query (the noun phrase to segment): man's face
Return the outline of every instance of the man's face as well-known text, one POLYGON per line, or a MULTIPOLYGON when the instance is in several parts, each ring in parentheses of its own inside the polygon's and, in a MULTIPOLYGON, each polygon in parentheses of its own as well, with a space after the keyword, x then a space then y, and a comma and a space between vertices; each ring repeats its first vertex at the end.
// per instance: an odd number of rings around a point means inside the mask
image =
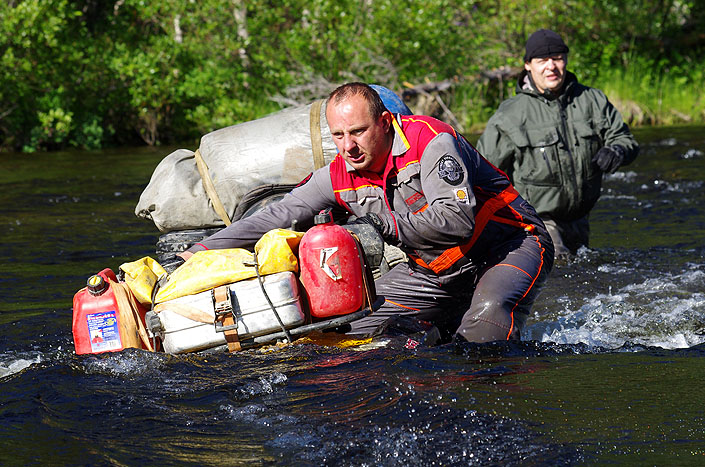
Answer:
POLYGON ((371 115, 368 104, 361 95, 353 95, 337 103, 330 101, 327 106, 326 116, 333 140, 341 156, 355 169, 383 173, 392 144, 391 121, 392 115, 386 110, 379 119, 375 120, 371 115))
POLYGON ((565 80, 565 73, 567 62, 567 58, 566 54, 558 54, 553 56, 541 58, 534 58, 529 62, 525 62, 525 69, 529 72, 538 90, 542 93, 547 90, 558 93, 565 80))

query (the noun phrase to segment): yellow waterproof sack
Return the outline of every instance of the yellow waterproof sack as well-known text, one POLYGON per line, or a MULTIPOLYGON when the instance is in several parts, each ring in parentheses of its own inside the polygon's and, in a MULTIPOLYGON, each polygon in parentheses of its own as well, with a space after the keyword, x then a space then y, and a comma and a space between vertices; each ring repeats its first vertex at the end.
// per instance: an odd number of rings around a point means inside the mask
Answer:
POLYGON ((304 233, 285 229, 274 229, 262 236, 253 249, 256 251, 260 274, 265 275, 286 271, 299 272, 297 256, 298 254, 298 246, 304 233))
POLYGON ((151 295, 158 278, 167 273, 162 266, 156 261, 150 257, 144 257, 139 260, 120 265, 120 269, 124 272, 126 283, 139 302, 143 304, 151 304, 151 295))
MULTIPOLYGON (((154 303, 158 303, 201 292, 223 285, 256 277, 256 273, 253 264, 254 255, 246 249, 232 249, 199 251, 171 274, 166 282, 157 293, 154 303)), ((299 242, 304 233, 281 229, 275 229, 265 234, 255 245, 260 274, 265 275, 286 271, 298 273, 298 263, 296 255, 299 242)))

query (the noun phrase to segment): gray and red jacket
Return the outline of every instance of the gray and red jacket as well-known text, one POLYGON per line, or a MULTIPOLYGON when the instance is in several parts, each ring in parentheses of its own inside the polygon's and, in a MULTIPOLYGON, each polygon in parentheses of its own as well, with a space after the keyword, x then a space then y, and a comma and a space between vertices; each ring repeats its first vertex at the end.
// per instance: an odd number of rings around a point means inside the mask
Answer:
POLYGON ((430 117, 397 115, 393 122, 395 136, 386 168, 382 174, 356 171, 339 155, 327 166, 315 171, 308 181, 259 213, 239 221, 191 248, 192 253, 201 249, 244 247, 252 246, 265 232, 274 228, 289 227, 294 219, 303 227, 309 226, 314 216, 328 207, 341 206, 350 214, 359 217, 375 212, 384 222, 384 240, 399 247, 409 255, 415 268, 442 277, 444 282, 466 271, 476 271, 491 254, 494 246, 523 232, 541 235, 542 241, 549 241, 544 226, 532 207, 518 195, 505 174, 490 164, 460 135, 451 126, 430 117))

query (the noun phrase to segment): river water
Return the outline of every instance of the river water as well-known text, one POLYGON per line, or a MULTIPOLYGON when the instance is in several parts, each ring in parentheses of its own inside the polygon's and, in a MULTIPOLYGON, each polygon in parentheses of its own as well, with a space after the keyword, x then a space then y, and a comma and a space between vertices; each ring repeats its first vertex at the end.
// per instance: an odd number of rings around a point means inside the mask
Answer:
POLYGON ((604 180, 604 194, 591 215, 592 244, 574 259, 557 264, 526 328, 523 343, 405 348, 401 335, 351 349, 301 343, 278 351, 251 350, 235 354, 173 356, 133 350, 95 356, 76 356, 71 335, 72 296, 93 272, 153 254, 158 233, 152 224, 132 215, 135 205, 155 166, 172 148, 144 148, 84 153, 0 154, 0 230, 3 246, 0 257, 0 459, 1 465, 550 465, 598 464, 703 465, 705 454, 705 127, 638 129, 634 131, 643 148, 636 162, 604 180))

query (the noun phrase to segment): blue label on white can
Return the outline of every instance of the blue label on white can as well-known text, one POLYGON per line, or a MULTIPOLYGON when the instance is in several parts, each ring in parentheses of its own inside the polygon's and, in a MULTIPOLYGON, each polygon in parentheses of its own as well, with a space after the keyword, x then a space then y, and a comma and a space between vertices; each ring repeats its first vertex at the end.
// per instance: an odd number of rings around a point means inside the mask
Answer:
POLYGON ((87 322, 91 345, 91 349, 93 353, 122 349, 122 346, 119 332, 116 311, 103 312, 87 315, 87 322))

